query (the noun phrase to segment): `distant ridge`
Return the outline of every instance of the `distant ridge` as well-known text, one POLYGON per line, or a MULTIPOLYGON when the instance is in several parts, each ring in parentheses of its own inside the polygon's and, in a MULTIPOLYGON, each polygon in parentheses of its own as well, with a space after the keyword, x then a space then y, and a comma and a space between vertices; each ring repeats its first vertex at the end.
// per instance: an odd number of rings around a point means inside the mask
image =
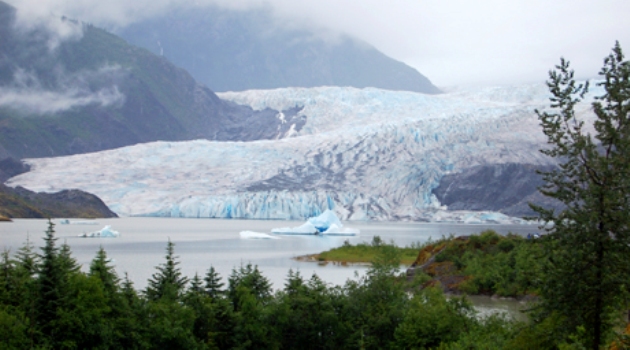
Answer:
POLYGON ((360 88, 373 87, 390 90, 401 90, 432 94, 441 92, 428 79, 413 68, 387 56, 366 43, 345 37, 329 43, 310 32, 276 28, 268 11, 233 11, 212 7, 194 10, 175 10, 162 17, 133 24, 118 33, 131 43, 148 49, 158 55, 162 54, 176 64, 188 70, 195 78, 215 91, 235 91, 289 87, 347 86, 360 88))

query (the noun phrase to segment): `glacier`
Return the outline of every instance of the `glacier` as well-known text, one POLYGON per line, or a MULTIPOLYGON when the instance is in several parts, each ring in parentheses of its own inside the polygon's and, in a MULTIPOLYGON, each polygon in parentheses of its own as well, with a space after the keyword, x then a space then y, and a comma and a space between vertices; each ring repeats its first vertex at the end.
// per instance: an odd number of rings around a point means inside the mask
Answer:
MULTIPOLYGON (((534 111, 547 109, 549 95, 545 83, 521 86, 489 88, 432 95, 406 92, 340 87, 294 88, 219 93, 220 98, 261 110, 267 108, 286 110, 298 107, 307 124, 285 137, 275 140, 240 142, 219 142, 203 140, 180 142, 154 142, 94 153, 52 158, 28 159, 31 171, 10 179, 6 185, 24 187, 34 191, 54 192, 64 189, 77 188, 97 195, 119 216, 152 216, 299 220, 317 216, 330 209, 342 220, 402 220, 475 222, 479 221, 514 222, 519 220, 491 214, 452 213, 443 206, 432 193, 444 175, 472 166, 515 162, 538 165, 553 163, 538 151, 546 142, 534 111)), ((577 107, 578 115, 585 120, 592 118, 589 102, 593 95, 602 95, 595 86, 586 100, 577 107)))

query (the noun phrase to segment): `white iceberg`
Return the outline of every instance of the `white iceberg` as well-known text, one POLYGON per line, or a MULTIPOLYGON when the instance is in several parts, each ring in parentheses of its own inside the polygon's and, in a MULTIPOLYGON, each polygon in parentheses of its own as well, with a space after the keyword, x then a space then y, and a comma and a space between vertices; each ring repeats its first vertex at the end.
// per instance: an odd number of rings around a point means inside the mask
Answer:
POLYGON ((328 209, 318 216, 308 219, 306 223, 296 227, 290 227, 276 228, 272 229, 272 233, 276 234, 289 235, 328 235, 351 236, 358 235, 360 231, 358 229, 344 228, 339 219, 333 211, 328 209))
POLYGON ((60 219, 59 222, 61 224, 83 225, 97 225, 98 223, 97 221, 91 220, 74 220, 64 219, 60 219))
POLYGON ((344 228, 336 224, 332 224, 326 231, 322 232, 322 235, 339 236, 354 236, 359 235, 360 231, 359 229, 351 228, 344 228))
POLYGON ((119 231, 112 230, 110 225, 106 225, 105 227, 100 230, 88 233, 83 233, 78 236, 80 237, 119 237, 120 235, 119 231))
POLYGON ((240 234, 241 239, 279 239, 278 237, 272 236, 268 234, 251 231, 242 231, 238 234, 240 234))

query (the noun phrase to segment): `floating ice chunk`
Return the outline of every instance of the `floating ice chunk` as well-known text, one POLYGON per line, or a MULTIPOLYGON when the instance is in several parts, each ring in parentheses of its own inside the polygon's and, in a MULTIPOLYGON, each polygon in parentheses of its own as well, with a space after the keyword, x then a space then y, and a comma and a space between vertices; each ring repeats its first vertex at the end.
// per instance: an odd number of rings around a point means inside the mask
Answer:
POLYGON ((329 235, 352 236, 359 234, 359 229, 343 228, 343 226, 338 218, 332 210, 326 210, 319 216, 308 219, 306 223, 297 227, 292 227, 276 228, 272 229, 272 233, 286 235, 290 234, 299 235, 329 235))
POLYGON ((276 234, 289 235, 293 234, 296 235, 316 235, 321 232, 310 222, 306 222, 305 224, 295 227, 290 227, 276 228, 272 229, 272 233, 276 234))
POLYGON ((336 225, 339 227, 343 226, 338 218, 332 210, 328 209, 318 216, 310 218, 307 222, 313 225, 319 232, 323 232, 329 229, 332 225, 336 225))
POLYGON ((359 235, 360 231, 359 229, 349 228, 343 228, 339 226, 336 224, 332 224, 326 231, 322 232, 322 235, 339 236, 354 236, 359 235))
POLYGON ((530 221, 515 217, 511 217, 501 213, 495 212, 488 212, 484 211, 480 212, 468 211, 450 211, 439 210, 426 218, 432 222, 445 222, 469 224, 538 224, 538 221, 534 220, 530 221))
POLYGON ((59 220, 60 224, 64 224, 83 225, 96 225, 99 223, 98 222, 91 220, 76 220, 63 219, 59 220))
POLYGON ((117 237, 121 234, 118 231, 112 230, 110 225, 106 225, 103 229, 96 231, 88 233, 83 233, 78 236, 80 237, 117 237))
POLYGON ((241 239, 279 239, 278 237, 272 236, 268 234, 251 231, 242 231, 238 234, 240 234, 241 239))

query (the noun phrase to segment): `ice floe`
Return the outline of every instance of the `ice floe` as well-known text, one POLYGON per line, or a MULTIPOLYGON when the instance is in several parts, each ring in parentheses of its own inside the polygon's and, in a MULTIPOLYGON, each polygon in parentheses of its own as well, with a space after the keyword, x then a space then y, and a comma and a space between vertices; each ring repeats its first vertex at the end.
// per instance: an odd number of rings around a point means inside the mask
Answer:
POLYGON ((103 238, 108 237, 119 237, 120 235, 119 231, 112 230, 110 225, 106 225, 105 227, 100 230, 92 232, 79 234, 79 237, 97 238, 101 237, 103 238))
POLYGON ((242 231, 238 234, 240 234, 241 239, 279 239, 279 237, 274 236, 264 233, 257 232, 251 231, 242 231))

